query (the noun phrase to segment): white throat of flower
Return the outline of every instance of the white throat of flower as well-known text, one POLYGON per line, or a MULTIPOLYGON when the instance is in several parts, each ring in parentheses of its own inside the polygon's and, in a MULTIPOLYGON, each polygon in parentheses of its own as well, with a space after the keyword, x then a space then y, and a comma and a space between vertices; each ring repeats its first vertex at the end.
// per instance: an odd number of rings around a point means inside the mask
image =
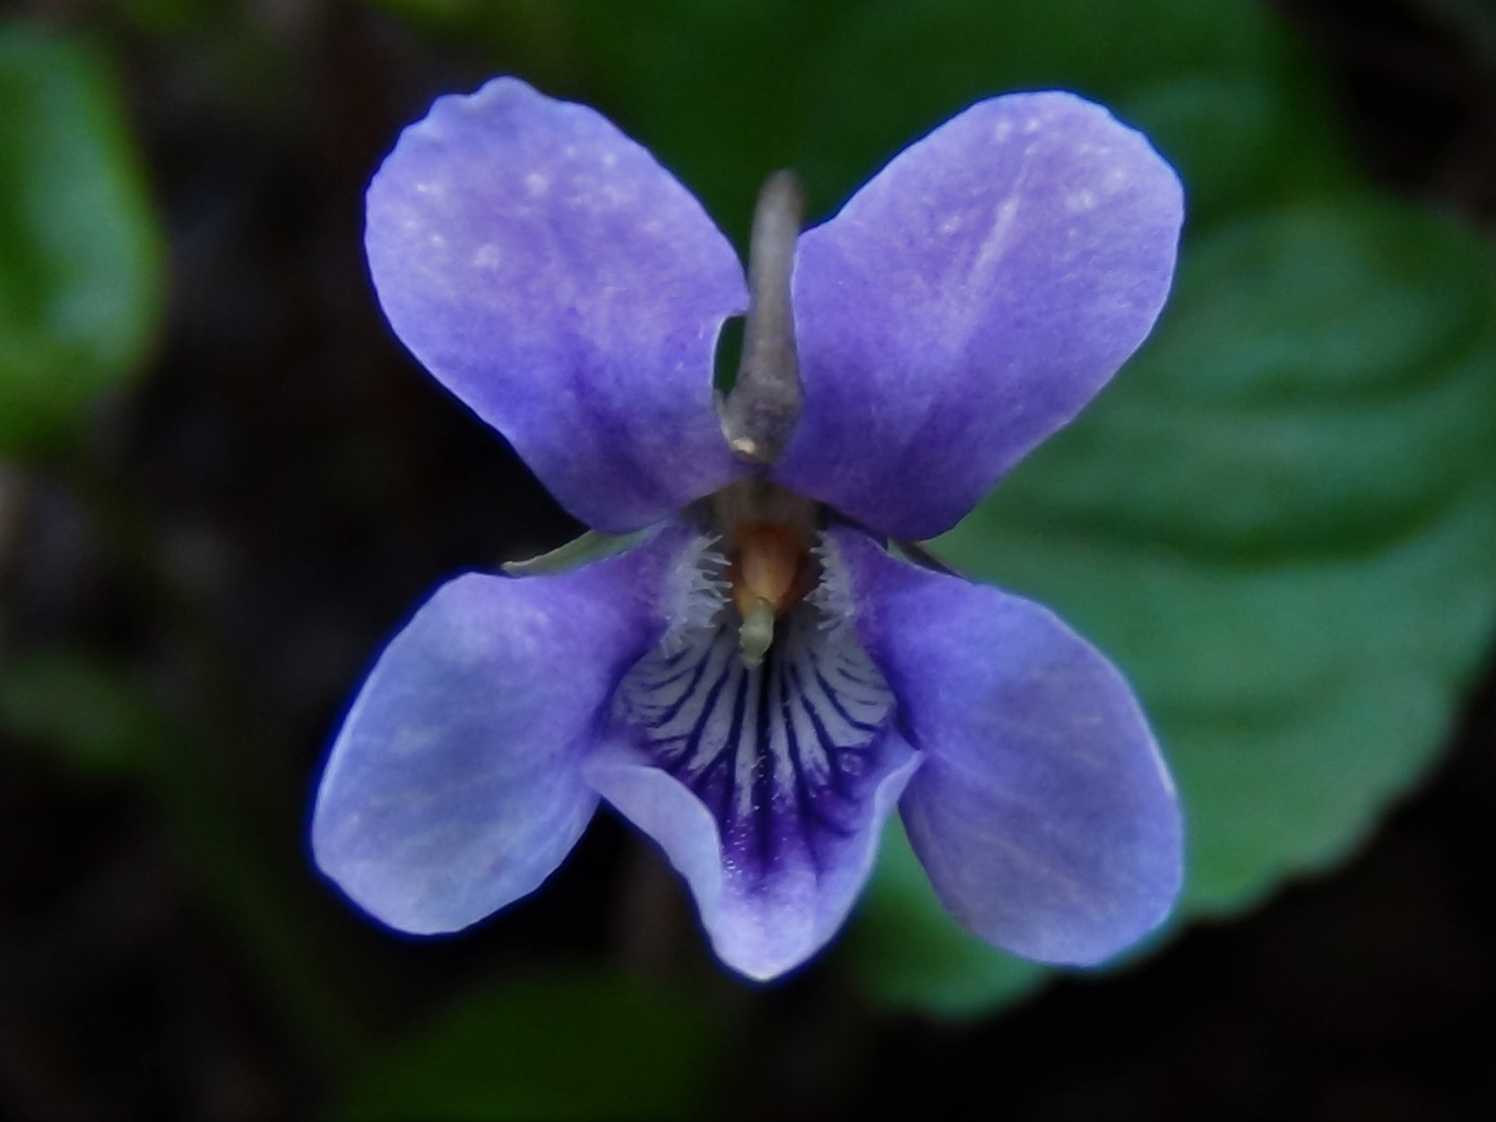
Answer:
MULTIPOLYGON (((733 563, 723 549, 722 536, 702 533, 684 548, 666 579, 664 615, 669 621, 657 647, 673 655, 704 630, 715 631, 731 623, 735 607, 741 608, 743 598, 734 596, 733 563)), ((787 617, 809 616, 818 630, 827 631, 853 626, 854 601, 849 574, 833 539, 819 532, 807 553, 810 564, 809 587, 782 613, 787 617)), ((737 625, 740 629, 748 614, 740 611, 737 625)), ((760 659, 744 659, 754 666, 760 659)))
POLYGON ((703 535, 686 551, 672 579, 671 623, 660 642, 627 672, 613 698, 612 717, 645 755, 693 789, 713 811, 724 830, 771 812, 783 814, 793 807, 814 807, 818 828, 839 832, 838 818, 851 795, 893 710, 893 693, 857 638, 848 572, 832 542, 823 536, 814 547, 816 582, 775 620, 773 642, 758 661, 745 658, 740 648, 741 617, 724 573, 732 566, 716 540, 703 535))

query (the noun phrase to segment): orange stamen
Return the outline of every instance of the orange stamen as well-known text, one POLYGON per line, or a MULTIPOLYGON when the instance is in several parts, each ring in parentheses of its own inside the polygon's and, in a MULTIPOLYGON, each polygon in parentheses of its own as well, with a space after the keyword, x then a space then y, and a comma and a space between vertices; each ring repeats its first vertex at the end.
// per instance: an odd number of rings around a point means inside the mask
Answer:
POLYGON ((733 601, 744 618, 759 601, 767 603, 778 616, 800 600, 809 589, 810 578, 808 553, 804 536, 797 528, 775 523, 745 523, 736 528, 735 545, 728 571, 733 601))

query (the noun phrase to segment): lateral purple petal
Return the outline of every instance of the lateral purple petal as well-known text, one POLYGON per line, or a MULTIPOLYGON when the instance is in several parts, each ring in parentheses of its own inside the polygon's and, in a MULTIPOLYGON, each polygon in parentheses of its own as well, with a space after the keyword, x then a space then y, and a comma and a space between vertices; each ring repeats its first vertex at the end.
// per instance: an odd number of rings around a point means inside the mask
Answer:
POLYGON ((1183 210, 1179 179, 1142 135, 1116 122, 1104 109, 1064 92, 1007 95, 976 104, 901 153, 826 223, 801 235, 794 274, 796 325, 804 395, 803 418, 775 478, 892 537, 922 540, 951 528, 1018 459, 1073 417, 1146 337, 1169 290, 1183 210))
POLYGON ((925 759, 899 804, 907 833, 940 898, 955 916, 986 941, 1033 959, 1064 964, 1093 965, 1134 942, 1163 920, 1177 895, 1182 876, 1181 821, 1174 787, 1141 711, 1126 681, 1109 662, 1045 609, 994 589, 927 572, 894 560, 861 534, 841 530, 834 536, 854 575, 865 642, 899 699, 905 728, 925 759))
POLYGON ((871 870, 881 830, 920 759, 886 724, 891 696, 849 634, 824 630, 806 614, 780 623, 790 634, 778 636, 761 666, 750 670, 739 657, 735 629, 726 627, 677 652, 653 651, 623 681, 614 708, 616 739, 586 762, 587 781, 624 815, 655 839, 688 883, 715 951, 726 964, 753 979, 768 980, 798 966, 820 949, 841 926, 871 870))
POLYGON ((730 245, 691 195, 644 150, 589 107, 549 99, 514 78, 492 80, 474 95, 440 97, 425 120, 407 129, 369 186, 365 245, 378 297, 395 331, 420 362, 483 419, 501 431, 565 508, 596 529, 620 533, 651 523, 740 475, 721 435, 711 393, 714 350, 721 323, 747 303, 741 267, 730 245))
POLYGON ((682 546, 681 533, 671 529, 630 553, 562 576, 513 579, 469 573, 442 586, 385 649, 358 695, 336 740, 318 792, 311 833, 316 862, 358 905, 391 927, 421 935, 461 929, 535 889, 566 856, 593 813, 598 799, 582 778, 580 767, 621 673, 658 637, 661 627, 647 607, 682 546))

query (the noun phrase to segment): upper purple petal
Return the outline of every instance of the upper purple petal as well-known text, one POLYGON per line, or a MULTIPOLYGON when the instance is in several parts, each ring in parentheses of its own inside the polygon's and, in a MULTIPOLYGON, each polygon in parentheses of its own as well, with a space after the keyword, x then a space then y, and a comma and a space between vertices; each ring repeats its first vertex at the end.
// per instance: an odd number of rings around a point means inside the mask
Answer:
POLYGON ((807 604, 798 617, 784 619, 762 665, 749 670, 739 657, 735 628, 708 629, 680 650, 660 649, 645 657, 620 686, 615 711, 617 740, 588 759, 585 775, 596 790, 658 843, 691 887, 704 925, 721 960, 745 975, 764 981, 798 966, 822 947, 842 924, 871 871, 883 825, 920 760, 888 724, 892 698, 849 628, 824 628, 807 604))
POLYGON ((775 478, 890 536, 918 540, 950 529, 1019 458, 1074 416, 1146 337, 1165 299, 1173 272, 1183 204, 1178 178, 1142 135, 1118 123, 1103 109, 1068 93, 1013 94, 976 104, 901 153, 826 223, 801 235, 794 274, 796 327, 804 395, 803 419, 775 478))
POLYGON ((682 532, 672 528, 632 552, 561 576, 513 579, 468 573, 437 590, 383 652, 346 717, 320 783, 311 838, 317 863, 352 899, 385 924, 417 934, 461 929, 536 888, 567 854, 594 811, 598 799, 579 771, 620 675, 660 634, 652 603, 683 546, 682 532))
POLYGON ((1182 876, 1181 823, 1175 789, 1128 683, 1109 662, 1045 609, 994 589, 914 568, 891 558, 861 534, 842 530, 834 538, 853 575, 865 641, 898 697, 904 727, 925 759, 900 802, 906 831, 940 898, 954 915, 985 940, 1030 958, 1065 964, 1091 965, 1128 946, 1162 921, 1177 895, 1182 876))
POLYGON ((390 324, 412 352, 478 415, 501 431, 567 510, 597 529, 619 533, 648 524, 741 474, 721 435, 711 393, 714 350, 721 323, 747 303, 742 270, 733 250, 693 197, 643 149, 590 108, 547 98, 516 79, 494 79, 473 95, 440 97, 425 120, 405 130, 368 189, 366 243, 373 281, 390 324))

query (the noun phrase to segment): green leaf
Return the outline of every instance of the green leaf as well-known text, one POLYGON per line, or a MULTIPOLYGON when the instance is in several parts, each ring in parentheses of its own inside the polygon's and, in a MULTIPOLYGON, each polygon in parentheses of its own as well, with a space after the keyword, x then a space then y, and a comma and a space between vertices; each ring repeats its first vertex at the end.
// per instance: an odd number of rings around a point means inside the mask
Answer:
POLYGON ((97 55, 74 41, 13 24, 0 31, 0 219, 0 457, 30 456, 56 447, 84 417, 100 393, 123 383, 138 369, 160 314, 161 256, 160 240, 115 92, 97 55))
POLYGON ((391 1049, 354 1089, 339 1117, 345 1120, 424 1120, 655 1119, 699 1116, 722 1042, 717 1026, 696 1004, 619 975, 581 970, 508 981, 468 998, 391 1049))
POLYGON ((1489 253, 1474 235, 1410 209, 1370 203, 1264 213, 1199 240, 1185 259, 1175 297, 1153 339, 1090 410, 1024 464, 939 547, 960 568, 1051 605, 1113 657, 1137 685, 1177 775, 1187 816, 1189 874, 1182 914, 1225 914, 1255 903, 1283 877, 1324 868, 1350 853, 1389 802, 1417 779, 1442 743, 1450 718, 1490 642, 1496 598, 1496 290, 1489 253))

